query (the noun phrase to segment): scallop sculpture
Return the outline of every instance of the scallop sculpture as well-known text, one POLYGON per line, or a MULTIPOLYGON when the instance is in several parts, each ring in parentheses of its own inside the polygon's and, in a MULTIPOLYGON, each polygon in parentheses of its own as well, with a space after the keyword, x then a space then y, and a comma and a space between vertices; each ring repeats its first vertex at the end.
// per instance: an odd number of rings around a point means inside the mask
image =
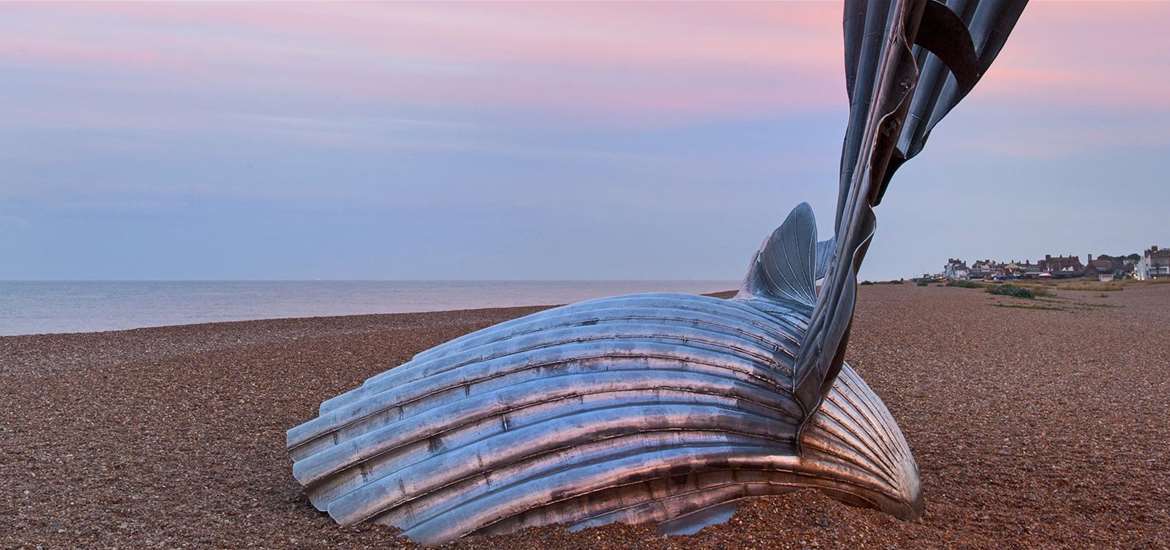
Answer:
POLYGON ((500 534, 531 526, 565 524, 574 530, 613 522, 656 523, 665 533, 686 534, 729 518, 739 500, 811 487, 849 504, 879 509, 902 519, 916 519, 924 509, 918 469, 904 435, 881 400, 843 360, 855 305, 857 273, 876 225, 873 212, 897 167, 920 151, 932 127, 969 92, 995 58, 1025 6, 1020 0, 847 0, 844 13, 846 76, 851 108, 843 151, 834 238, 819 242, 811 207, 801 203, 754 255, 740 292, 731 300, 683 294, 641 294, 598 299, 547 310, 471 333, 433 348, 321 404, 318 417, 287 431, 293 473, 314 506, 344 526, 370 521, 397 527, 417 543, 437 544, 470 534, 500 534))

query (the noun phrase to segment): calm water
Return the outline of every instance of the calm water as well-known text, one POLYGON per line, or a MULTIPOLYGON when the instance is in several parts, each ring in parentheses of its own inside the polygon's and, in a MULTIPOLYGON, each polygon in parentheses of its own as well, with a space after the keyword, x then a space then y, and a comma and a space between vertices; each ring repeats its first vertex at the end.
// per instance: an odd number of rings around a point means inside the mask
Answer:
POLYGON ((100 331, 155 326, 269 318, 431 311, 492 307, 565 303, 590 298, 637 292, 662 291, 701 293, 738 288, 738 282, 720 281, 519 281, 318 281, 66 282, 0 282, 0 335, 100 331))

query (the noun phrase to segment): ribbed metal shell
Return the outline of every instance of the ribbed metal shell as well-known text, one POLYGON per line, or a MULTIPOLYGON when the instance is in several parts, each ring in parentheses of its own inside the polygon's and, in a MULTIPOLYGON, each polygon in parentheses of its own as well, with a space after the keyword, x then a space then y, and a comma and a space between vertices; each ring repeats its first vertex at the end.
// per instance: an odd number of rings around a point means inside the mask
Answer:
POLYGON ((549 310, 480 330, 419 354, 408 363, 368 379, 361 387, 323 402, 318 417, 288 431, 287 442, 296 479, 304 485, 312 503, 344 525, 370 520, 398 527, 417 542, 439 543, 472 533, 503 533, 528 526, 564 523, 579 528, 611 522, 658 522, 667 532, 684 533, 727 518, 737 499, 810 487, 846 502, 879 509, 909 519, 922 513, 918 471, 903 435, 883 404, 844 361, 856 298, 857 274, 876 226, 873 210, 898 164, 918 153, 934 125, 971 89, 994 59, 1023 8, 1023 0, 845 0, 846 77, 852 106, 842 154, 840 191, 834 238, 818 243, 811 208, 800 204, 752 258, 741 292, 732 300, 677 294, 645 294, 595 300, 549 310))
POLYGON ((678 294, 644 294, 597 300, 549 310, 471 334, 419 355, 413 361, 367 380, 361 387, 323 403, 320 416, 288 432, 294 475, 305 487, 312 503, 344 525, 370 520, 401 527, 414 541, 436 543, 477 531, 496 532, 545 523, 570 523, 581 527, 612 521, 673 521, 677 529, 687 530, 690 515, 702 522, 704 510, 747 496, 782 492, 797 487, 819 487, 850 502, 885 507, 918 482, 906 443, 878 398, 854 376, 847 377, 814 428, 805 432, 802 444, 814 452, 798 458, 797 427, 804 414, 788 394, 795 343, 801 339, 807 309, 782 316, 765 313, 742 301, 678 294))
POLYGON ((922 150, 932 128, 973 88, 995 59, 1026 5, 1025 0, 845 0, 843 27, 847 91, 850 101, 849 121, 842 149, 838 200, 834 232, 836 247, 794 368, 796 398, 807 410, 814 410, 832 384, 845 355, 856 299, 858 274, 878 223, 873 208, 879 203, 897 167, 922 150))

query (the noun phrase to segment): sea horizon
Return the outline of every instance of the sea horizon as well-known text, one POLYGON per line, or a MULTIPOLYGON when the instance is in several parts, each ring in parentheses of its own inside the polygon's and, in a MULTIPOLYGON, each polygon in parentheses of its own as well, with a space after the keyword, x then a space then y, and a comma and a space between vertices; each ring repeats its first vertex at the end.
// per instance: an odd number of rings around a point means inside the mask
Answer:
POLYGON ((708 293, 738 288, 738 280, 489 280, 453 279, 443 280, 0 280, 0 336, 93 332, 204 323, 290 318, 403 313, 560 304, 600 297, 641 292, 665 292, 708 293))

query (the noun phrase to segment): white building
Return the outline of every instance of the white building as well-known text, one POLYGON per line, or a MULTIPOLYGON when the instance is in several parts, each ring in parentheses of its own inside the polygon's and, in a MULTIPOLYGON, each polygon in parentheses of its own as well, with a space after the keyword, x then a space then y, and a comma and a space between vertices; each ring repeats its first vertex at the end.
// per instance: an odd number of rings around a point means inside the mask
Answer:
POLYGON ((1139 280, 1149 280, 1161 278, 1170 278, 1170 249, 1161 249, 1155 245, 1146 250, 1135 266, 1134 271, 1134 276, 1139 280))
POLYGON ((950 258, 944 268, 944 277, 951 280, 962 279, 968 279, 970 272, 965 262, 955 258, 950 258))

